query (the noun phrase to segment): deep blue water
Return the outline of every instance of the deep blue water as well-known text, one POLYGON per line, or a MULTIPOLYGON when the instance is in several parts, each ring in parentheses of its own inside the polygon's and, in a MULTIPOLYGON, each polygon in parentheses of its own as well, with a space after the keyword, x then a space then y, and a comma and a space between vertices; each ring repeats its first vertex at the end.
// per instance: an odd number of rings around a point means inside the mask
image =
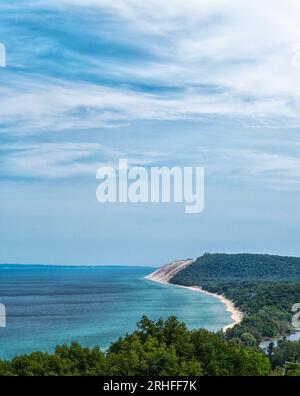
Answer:
POLYGON ((215 298, 174 286, 162 285, 143 279, 154 269, 139 267, 90 267, 16 266, 0 265, 0 303, 5 304, 7 311, 7 328, 0 328, 0 358, 7 358, 37 350, 52 352, 56 344, 69 343, 75 340, 86 346, 98 345, 103 349, 120 336, 135 329, 136 322, 145 314, 152 319, 174 315, 187 324, 189 328, 204 327, 213 331, 218 330, 231 321, 230 316, 221 302, 215 298))

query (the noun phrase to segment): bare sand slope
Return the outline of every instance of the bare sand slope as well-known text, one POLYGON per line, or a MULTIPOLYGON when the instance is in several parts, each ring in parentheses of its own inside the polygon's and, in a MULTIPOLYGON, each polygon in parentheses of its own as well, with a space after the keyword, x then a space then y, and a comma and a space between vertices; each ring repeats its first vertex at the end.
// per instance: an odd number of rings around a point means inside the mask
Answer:
POLYGON ((183 260, 177 260, 167 264, 161 267, 152 273, 148 275, 145 277, 146 279, 162 283, 168 283, 170 279, 174 276, 180 271, 185 268, 189 265, 195 260, 191 259, 185 259, 183 260))

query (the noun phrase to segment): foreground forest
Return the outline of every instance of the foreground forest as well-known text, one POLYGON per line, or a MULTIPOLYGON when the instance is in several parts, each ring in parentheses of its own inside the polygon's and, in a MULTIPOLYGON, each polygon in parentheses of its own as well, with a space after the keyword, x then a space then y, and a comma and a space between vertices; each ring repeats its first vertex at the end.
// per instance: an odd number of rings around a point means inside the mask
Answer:
POLYGON ((293 332, 292 321, 292 306, 300 301, 300 258, 249 254, 212 254, 206 253, 192 264, 178 273, 171 279, 171 283, 189 286, 199 286, 213 293, 222 294, 227 298, 233 301, 238 308, 245 314, 241 323, 226 332, 226 339, 233 339, 257 345, 263 340, 287 335, 293 332))
POLYGON ((185 375, 210 376, 253 376, 284 375, 299 375, 300 365, 293 363, 292 356, 295 351, 290 351, 285 347, 280 349, 274 348, 268 357, 255 347, 248 347, 242 344, 226 340, 223 333, 214 334, 202 329, 189 331, 186 326, 174 317, 164 320, 152 321, 144 316, 139 323, 136 331, 120 339, 111 345, 106 353, 102 352, 98 347, 90 349, 77 344, 58 346, 53 354, 39 352, 17 357, 10 361, 0 361, 0 376, 101 376, 105 375, 146 376, 185 375), (276 356, 276 364, 272 364, 272 356, 276 356), (286 359, 290 359, 290 363, 286 365, 286 359))

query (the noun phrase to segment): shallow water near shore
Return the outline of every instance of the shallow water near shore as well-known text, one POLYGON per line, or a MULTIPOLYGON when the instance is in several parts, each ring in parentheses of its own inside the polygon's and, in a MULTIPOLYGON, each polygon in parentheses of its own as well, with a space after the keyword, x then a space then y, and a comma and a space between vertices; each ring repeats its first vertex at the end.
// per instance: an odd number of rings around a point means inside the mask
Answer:
POLYGON ((232 322, 224 304, 217 299, 191 290, 156 283, 143 279, 146 275, 152 272, 154 268, 136 267, 77 267, 55 266, 30 266, 0 265, 0 303, 5 304, 7 312, 7 328, 0 328, 0 358, 8 359, 14 356, 38 350, 52 352, 57 344, 69 343, 75 340, 88 347, 98 345, 104 350, 112 342, 136 328, 136 324, 143 314, 152 319, 165 318, 174 314, 191 329, 203 327, 215 332, 232 322))

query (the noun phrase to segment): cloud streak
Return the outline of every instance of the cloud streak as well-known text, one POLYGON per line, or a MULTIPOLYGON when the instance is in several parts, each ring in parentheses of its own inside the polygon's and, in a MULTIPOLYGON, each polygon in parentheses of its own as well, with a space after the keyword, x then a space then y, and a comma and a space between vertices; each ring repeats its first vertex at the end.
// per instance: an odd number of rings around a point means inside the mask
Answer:
MULTIPOLYGON (((253 140, 259 141, 263 131, 273 128, 295 129, 295 136, 300 126, 300 70, 294 67, 292 61, 294 44, 300 41, 299 2, 294 0, 278 1, 265 0, 248 3, 235 0, 184 1, 172 0, 143 2, 135 0, 54 0, 50 2, 40 1, 22 2, 0 5, 5 17, 0 32, 8 42, 8 68, 0 71, 0 123, 0 139, 13 141, 20 136, 27 141, 23 147, 2 151, 4 170, 9 174, 17 176, 31 175, 38 178, 64 178, 91 174, 97 165, 96 151, 102 152, 103 146, 83 138, 59 144, 58 135, 93 130, 100 132, 112 128, 120 133, 135 122, 154 121, 162 124, 171 120, 177 135, 185 135, 184 127, 176 128, 179 122, 197 121, 212 124, 221 118, 224 125, 234 120, 242 132, 246 127, 252 127, 253 140), (17 15, 21 21, 17 26, 12 22, 17 15)), ((212 148, 202 141, 202 150, 210 153, 216 160, 208 163, 210 169, 220 169, 225 155, 227 175, 240 165, 241 171, 236 174, 241 178, 265 181, 270 179, 269 185, 298 185, 299 161, 294 153, 273 152, 271 148, 235 148, 223 150, 218 143, 212 148)), ((164 128, 153 130, 149 149, 156 147, 164 128)), ((127 155, 134 151, 134 142, 125 140, 121 153, 127 155)), ((157 158, 144 158, 145 164, 155 160, 164 160, 164 155, 158 153, 157 158)), ((229 127, 224 133, 230 142, 232 135, 229 127)), ((145 151, 136 160, 141 161, 145 151)), ((174 152, 169 159, 174 161, 174 152)))
MULTIPOLYGON (((63 62, 70 65, 70 78, 66 72, 63 78, 55 78, 51 68, 42 75, 25 66, 25 72, 20 73, 7 71, 3 78, 10 83, 3 86, 1 94, 3 104, 0 110, 0 116, 6 130, 13 131, 33 131, 105 127, 135 120, 165 120, 190 119, 215 114, 223 117, 251 119, 253 124, 271 126, 284 119, 286 127, 300 126, 300 71, 292 66, 292 49, 295 42, 300 41, 300 27, 297 16, 300 11, 299 2, 291 0, 286 2, 266 0, 259 2, 262 12, 258 13, 254 2, 243 4, 237 0, 217 1, 186 1, 168 0, 162 3, 156 0, 150 0, 147 4, 132 0, 113 1, 97 0, 62 0, 49 3, 41 2, 30 2, 29 7, 37 12, 48 11, 60 18, 70 19, 69 14, 75 15, 78 21, 92 22, 81 34, 81 43, 78 47, 78 54, 66 46, 63 33, 56 37, 46 30, 44 39, 39 41, 32 63, 41 61, 41 57, 54 51, 59 56, 64 55, 63 62), (102 48, 103 56, 98 52, 93 58, 93 48, 88 48, 89 40, 108 40, 107 32, 110 40, 102 48), (120 53, 128 48, 140 48, 140 54, 128 60, 120 53), (106 21, 104 31, 97 22, 97 18, 106 21), (113 58, 106 57, 110 49, 113 58), (80 79, 80 71, 86 76, 80 79), (271 6, 273 13, 267 12, 271 6)), ((24 23, 24 36, 27 30, 24 23)), ((70 28, 66 28, 66 35, 70 28)))

